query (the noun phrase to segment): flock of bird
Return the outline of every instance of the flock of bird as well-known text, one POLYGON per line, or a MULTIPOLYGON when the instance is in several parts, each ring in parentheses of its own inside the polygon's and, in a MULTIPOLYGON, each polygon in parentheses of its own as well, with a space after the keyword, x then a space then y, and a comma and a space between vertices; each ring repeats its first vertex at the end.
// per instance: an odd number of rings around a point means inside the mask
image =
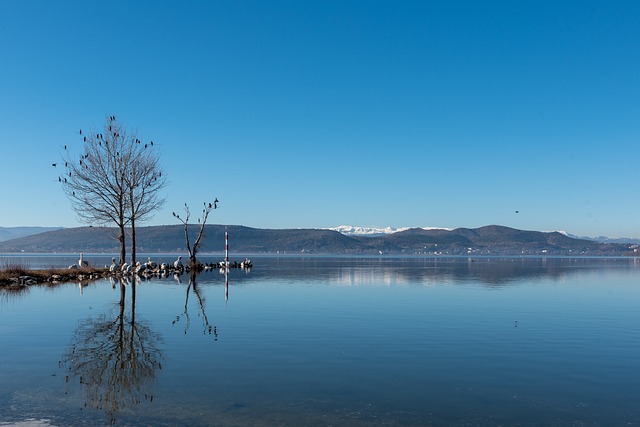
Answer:
MULTIPOLYGON (((105 141, 103 133, 95 133, 95 139, 98 140, 98 144, 102 146, 102 141, 105 141)), ((78 132, 83 138, 83 142, 87 143, 87 137, 80 128, 78 132)), ((144 144, 144 148, 148 148, 150 146, 154 146, 154 141, 149 142, 144 144)), ((139 145, 143 142, 137 138, 133 138, 131 141, 139 145)), ((58 181, 67 183, 67 179, 59 176, 58 181)), ((116 119, 116 116, 109 116, 109 120, 113 123, 116 119)), ((113 132, 113 137, 118 138, 121 136, 118 132, 113 132)), ((79 164, 83 165, 82 159, 90 157, 86 155, 81 157, 79 164)), ((108 128, 109 132, 116 129, 109 125, 108 128)), ((58 163, 52 163, 52 167, 57 167, 58 163)), ((67 145, 62 146, 66 152, 67 149, 67 145)), ((65 162, 65 167, 68 167, 68 162, 65 162)), ((85 163, 84 168, 89 168, 85 163)), ((69 172, 69 177, 72 177, 71 172, 69 172)), ((117 151, 115 155, 120 155, 117 151)))
MULTIPOLYGON (((109 272, 114 275, 128 275, 132 274, 141 275, 158 275, 181 274, 189 269, 182 263, 182 256, 180 256, 172 263, 164 263, 158 264, 152 261, 150 257, 146 263, 137 262, 133 265, 126 262, 120 266, 117 262, 114 257, 109 268, 109 272)), ((252 267, 251 260, 247 258, 239 263, 236 261, 228 264, 224 260, 217 263, 208 263, 202 264, 202 268, 206 271, 208 270, 230 268, 238 268, 247 269, 252 267)), ((69 265, 69 269, 85 268, 90 265, 84 258, 83 253, 80 253, 80 257, 77 264, 69 265)))
MULTIPOLYGON (((166 274, 181 273, 187 270, 182 262, 182 257, 180 255, 172 264, 162 263, 159 265, 150 259, 145 263, 137 262, 134 266, 126 262, 121 265, 117 264, 115 258, 112 258, 112 263, 109 269, 110 273, 115 274, 166 274)), ((216 268, 251 268, 251 261, 246 258, 244 262, 229 264, 225 262, 203 264, 203 269, 208 270, 216 268)), ((69 266, 69 269, 81 268, 85 268, 89 266, 88 262, 83 257, 83 253, 80 253, 80 258, 77 264, 69 266)), ((209 208, 216 209, 219 202, 216 197, 213 204, 209 203, 209 208)), ((94 136, 99 142, 104 139, 103 134, 98 133, 94 136)), ((83 134, 82 129, 79 129, 79 135, 83 136, 83 141, 87 142, 87 136, 83 134)), ((66 183, 68 178, 59 176, 57 181, 66 183)), ((155 145, 152 140, 148 144, 144 144, 144 148, 155 145)), ((116 116, 109 116, 109 120, 114 123, 116 116)), ((140 140, 136 138, 131 141, 141 145, 140 140)), ((121 135, 117 132, 113 132, 113 136, 117 138, 121 135)), ((81 156, 80 164, 82 166, 85 156, 81 156)), ((52 163, 52 167, 57 167, 58 163, 52 163)), ((110 124, 108 128, 111 133, 112 129, 110 124)), ((65 167, 68 167, 68 162, 65 162, 65 167)), ((64 151, 68 147, 64 144, 64 151)), ((68 172, 70 178, 72 173, 68 172)), ((162 176, 160 171, 159 177, 162 176)))
POLYGON ((112 262, 109 271, 114 274, 135 274, 139 275, 146 274, 168 274, 181 273, 185 271, 185 267, 182 262, 182 257, 180 255, 172 264, 162 263, 159 265, 151 260, 149 257, 147 263, 136 262, 135 266, 125 262, 120 266, 116 263, 116 259, 112 257, 112 262))

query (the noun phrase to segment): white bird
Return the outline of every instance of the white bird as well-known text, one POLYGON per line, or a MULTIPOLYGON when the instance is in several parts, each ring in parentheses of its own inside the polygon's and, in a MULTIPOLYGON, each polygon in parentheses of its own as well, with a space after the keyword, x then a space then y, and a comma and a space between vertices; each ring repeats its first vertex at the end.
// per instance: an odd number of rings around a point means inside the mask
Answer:
POLYGON ((183 265, 181 259, 182 257, 180 256, 179 255, 177 259, 174 263, 174 268, 177 269, 183 269, 183 265))
POLYGON ((127 263, 126 262, 122 265, 121 269, 122 273, 127 274, 130 272, 131 266, 127 263))
POLYGON ((138 261, 136 264, 135 272, 136 274, 140 274, 144 272, 146 268, 146 265, 144 264, 142 264, 138 261))
POLYGON ((80 255, 80 259, 79 257, 78 263, 79 267, 88 267, 88 265, 89 265, 87 261, 83 259, 83 254, 81 251, 80 255))
POLYGON ((112 262, 109 268, 110 273, 111 272, 114 272, 116 270, 117 266, 115 260, 115 258, 112 258, 112 262))
POLYGON ((157 264, 153 262, 149 256, 147 264, 146 262, 145 264, 146 268, 150 269, 154 269, 157 268, 157 264))

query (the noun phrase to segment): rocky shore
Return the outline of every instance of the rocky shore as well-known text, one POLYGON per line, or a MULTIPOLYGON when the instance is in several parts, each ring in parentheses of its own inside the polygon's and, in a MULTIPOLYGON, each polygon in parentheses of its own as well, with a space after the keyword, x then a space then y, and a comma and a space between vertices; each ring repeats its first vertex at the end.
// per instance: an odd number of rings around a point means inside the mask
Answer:
POLYGON ((107 268, 88 268, 66 269, 31 270, 19 267, 9 267, 0 270, 0 288, 18 288, 35 285, 52 285, 75 281, 79 281, 83 282, 108 277, 110 273, 107 268))
MULTIPOLYGON (((183 266, 179 258, 173 265, 162 264, 158 266, 150 261, 144 264, 138 263, 133 268, 126 263, 122 266, 114 268, 101 267, 101 268, 87 266, 83 267, 71 266, 74 268, 34 270, 25 268, 21 266, 6 266, 0 269, 0 289, 16 289, 34 285, 52 285, 69 282, 85 282, 110 277, 118 277, 135 275, 148 278, 153 277, 164 277, 175 274, 182 274, 186 272, 196 272, 225 268, 225 262, 204 264, 200 263, 191 268, 183 266)), ((234 261, 226 264, 228 269, 243 269, 248 270, 253 266, 249 258, 241 262, 234 261)))

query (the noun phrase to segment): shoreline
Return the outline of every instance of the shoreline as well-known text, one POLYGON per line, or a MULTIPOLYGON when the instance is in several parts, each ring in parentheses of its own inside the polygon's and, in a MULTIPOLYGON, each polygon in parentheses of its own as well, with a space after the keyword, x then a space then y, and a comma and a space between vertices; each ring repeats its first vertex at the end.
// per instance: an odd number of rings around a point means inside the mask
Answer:
POLYGON ((31 269, 13 266, 0 269, 0 288, 9 289, 18 289, 33 285, 52 285, 76 281, 84 282, 109 277, 109 270, 105 268, 94 268, 90 267, 86 268, 70 269, 31 269))

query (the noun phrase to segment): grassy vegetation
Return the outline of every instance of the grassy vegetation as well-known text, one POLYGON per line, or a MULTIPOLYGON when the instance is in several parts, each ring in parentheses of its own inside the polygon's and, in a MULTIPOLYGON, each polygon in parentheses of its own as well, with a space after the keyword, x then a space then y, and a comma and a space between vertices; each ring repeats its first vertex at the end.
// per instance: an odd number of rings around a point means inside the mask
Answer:
POLYGON ((37 270, 31 269, 27 266, 16 264, 5 264, 0 267, 0 286, 23 286, 27 284, 55 283, 79 280, 87 280, 94 279, 105 276, 109 271, 105 268, 88 267, 75 269, 51 269, 37 270))

